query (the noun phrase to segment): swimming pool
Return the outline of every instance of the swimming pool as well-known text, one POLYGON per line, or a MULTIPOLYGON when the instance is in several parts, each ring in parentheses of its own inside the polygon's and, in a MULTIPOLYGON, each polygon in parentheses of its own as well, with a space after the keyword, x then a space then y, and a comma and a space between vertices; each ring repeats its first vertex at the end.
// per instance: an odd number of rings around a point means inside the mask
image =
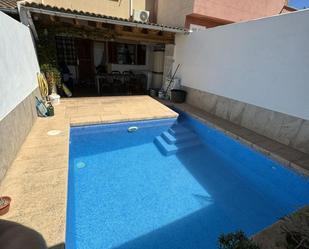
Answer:
POLYGON ((185 113, 180 113, 178 120, 171 119, 89 126, 72 128, 71 130, 66 242, 67 249, 143 249, 156 248, 165 249, 213 249, 217 248, 217 239, 220 234, 241 229, 250 236, 275 222, 282 217, 309 203, 309 183, 308 179, 286 168, 215 129, 204 124, 185 113), (138 127, 137 132, 128 132, 128 128, 134 126, 138 127))

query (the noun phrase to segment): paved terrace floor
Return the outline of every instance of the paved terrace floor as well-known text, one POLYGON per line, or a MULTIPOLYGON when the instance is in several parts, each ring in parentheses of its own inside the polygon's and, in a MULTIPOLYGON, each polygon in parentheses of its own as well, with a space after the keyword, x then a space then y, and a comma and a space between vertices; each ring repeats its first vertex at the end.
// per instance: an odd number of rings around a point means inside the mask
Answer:
POLYGON ((109 97, 64 99, 61 104, 55 107, 55 116, 50 118, 39 118, 36 122, 1 184, 1 195, 7 195, 12 197, 11 209, 8 214, 0 218, 20 223, 42 234, 49 248, 63 248, 65 237, 65 227, 68 169, 69 141, 69 131, 70 125, 73 126, 102 123, 106 123, 177 117, 179 115, 155 100, 147 96, 131 96, 129 97, 109 97), (51 130, 60 130, 61 134, 54 136, 50 136, 46 133, 51 130))

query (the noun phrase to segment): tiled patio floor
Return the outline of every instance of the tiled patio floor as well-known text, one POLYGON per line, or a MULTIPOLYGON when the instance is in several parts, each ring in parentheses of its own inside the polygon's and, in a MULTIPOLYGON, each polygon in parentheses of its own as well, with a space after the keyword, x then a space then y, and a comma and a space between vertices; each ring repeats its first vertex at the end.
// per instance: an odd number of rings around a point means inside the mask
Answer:
POLYGON ((177 117, 177 114, 155 100, 147 96, 132 96, 128 97, 109 97, 70 99, 62 100, 61 104, 55 107, 56 116, 49 118, 39 118, 36 122, 1 184, 1 195, 8 195, 12 197, 11 211, 2 218, 20 223, 37 231, 43 235, 49 247, 53 247, 59 245, 61 249, 65 240, 65 218, 66 214, 68 159, 69 139, 69 129, 70 125, 81 125, 99 123, 106 123, 139 120, 177 117), (60 130, 61 134, 54 136, 50 136, 46 133, 51 130, 60 130))

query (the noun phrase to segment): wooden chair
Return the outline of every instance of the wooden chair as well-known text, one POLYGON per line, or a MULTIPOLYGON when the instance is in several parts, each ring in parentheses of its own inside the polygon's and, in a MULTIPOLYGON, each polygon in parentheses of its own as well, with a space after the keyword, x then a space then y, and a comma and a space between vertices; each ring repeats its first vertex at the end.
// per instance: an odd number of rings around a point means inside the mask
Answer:
POLYGON ((123 75, 118 71, 112 71, 113 85, 113 93, 116 95, 120 93, 123 93, 125 91, 124 86, 123 79, 123 75))

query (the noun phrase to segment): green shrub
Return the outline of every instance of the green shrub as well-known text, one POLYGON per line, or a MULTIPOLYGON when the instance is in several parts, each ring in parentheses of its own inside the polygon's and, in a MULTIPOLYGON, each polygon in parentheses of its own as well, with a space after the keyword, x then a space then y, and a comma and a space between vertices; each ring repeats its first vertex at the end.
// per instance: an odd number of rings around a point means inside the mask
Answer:
POLYGON ((250 239, 246 236, 244 232, 240 231, 238 231, 234 233, 224 234, 219 237, 219 249, 259 249, 261 248, 257 245, 250 239))
POLYGON ((51 93, 56 90, 56 88, 61 86, 61 75, 58 69, 50 64, 44 64, 40 66, 41 72, 44 73, 45 76, 48 84, 49 92, 50 93, 51 93))

